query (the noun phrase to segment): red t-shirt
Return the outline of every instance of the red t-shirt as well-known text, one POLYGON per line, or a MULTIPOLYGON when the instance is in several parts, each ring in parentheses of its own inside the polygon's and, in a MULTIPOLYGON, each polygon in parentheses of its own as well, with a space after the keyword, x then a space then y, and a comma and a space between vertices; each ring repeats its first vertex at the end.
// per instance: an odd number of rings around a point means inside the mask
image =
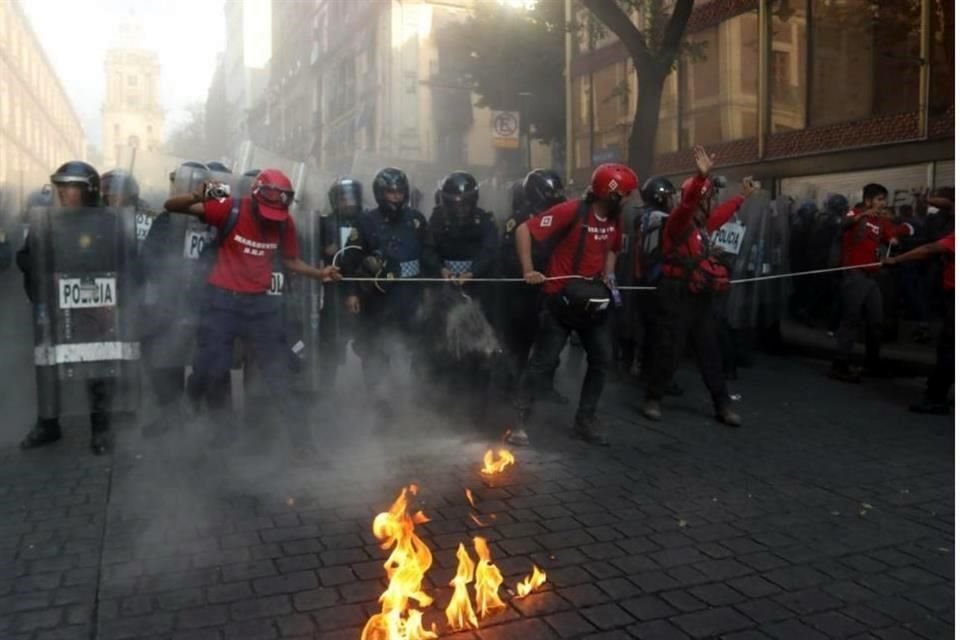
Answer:
MULTIPOLYGON (((868 215, 842 233, 842 266, 852 267, 878 262, 882 257, 879 253, 881 242, 886 243, 896 237, 913 234, 913 229, 911 225, 904 223, 898 225, 885 218, 875 215, 868 215)), ((848 220, 859 214, 860 210, 855 208, 848 212, 847 216, 848 220)), ((875 271, 880 267, 872 267, 865 271, 875 271)))
POLYGON ((945 291, 953 291, 955 288, 955 233, 950 233, 949 235, 939 240, 938 244, 949 251, 949 254, 945 256, 945 261, 943 267, 943 287, 945 291))
MULTIPOLYGON (((265 293, 270 289, 275 253, 279 248, 286 259, 298 258, 299 253, 294 222, 291 217, 284 223, 273 222, 259 219, 251 212, 251 197, 243 197, 237 222, 229 237, 222 240, 217 250, 216 262, 208 281, 212 285, 228 290, 243 293, 265 293), (285 225, 284 238, 280 238, 281 228, 285 225)), ((204 203, 203 221, 221 229, 226 223, 233 205, 233 198, 227 198, 222 201, 209 200, 204 203)))
MULTIPOLYGON (((604 274, 607 256, 610 251, 619 252, 622 244, 622 233, 619 218, 602 220, 591 210, 587 217, 587 234, 585 239, 583 252, 577 273, 573 274, 573 263, 582 228, 577 221, 581 200, 570 200, 556 205, 528 219, 526 223, 534 240, 542 243, 559 234, 558 241, 549 258, 546 275, 550 277, 566 275, 581 275, 587 277, 596 277, 604 274)), ((561 291, 567 284, 567 280, 549 280, 544 285, 544 293, 551 294, 561 291)))

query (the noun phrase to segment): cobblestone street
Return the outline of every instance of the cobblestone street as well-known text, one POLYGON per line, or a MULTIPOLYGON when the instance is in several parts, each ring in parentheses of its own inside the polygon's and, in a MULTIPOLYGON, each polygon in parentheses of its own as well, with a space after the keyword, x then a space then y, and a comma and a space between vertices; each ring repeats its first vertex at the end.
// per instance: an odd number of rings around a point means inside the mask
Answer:
POLYGON ((319 459, 294 459, 282 449, 203 454, 199 433, 146 443, 129 426, 121 430, 115 456, 97 460, 86 449, 87 429, 76 419, 63 443, 26 455, 7 444, 0 453, 0 637, 15 639, 357 638, 385 586, 384 553, 371 532, 371 522, 409 482, 422 487, 416 503, 431 520, 417 529, 435 552, 426 590, 437 599, 425 616, 446 636, 442 611, 449 600, 457 545, 478 533, 490 540, 493 560, 503 573, 507 610, 457 638, 872 638, 952 638, 954 625, 953 438, 950 419, 921 418, 903 409, 918 392, 918 381, 842 386, 825 379, 823 363, 768 358, 744 373, 734 390, 743 394, 744 428, 732 431, 712 423, 705 394, 692 370, 681 372, 686 395, 667 404, 665 421, 655 426, 637 417, 634 391, 612 383, 605 399, 614 447, 604 450, 577 443, 564 434, 572 412, 543 410, 530 449, 516 449, 517 464, 492 480, 480 476, 481 457, 493 440, 408 407, 392 431, 374 436, 372 418, 357 407, 314 426, 323 444, 319 459), (520 601, 509 590, 533 565, 547 570, 547 586, 520 601), (485 528, 472 523, 464 488, 472 489, 485 528))

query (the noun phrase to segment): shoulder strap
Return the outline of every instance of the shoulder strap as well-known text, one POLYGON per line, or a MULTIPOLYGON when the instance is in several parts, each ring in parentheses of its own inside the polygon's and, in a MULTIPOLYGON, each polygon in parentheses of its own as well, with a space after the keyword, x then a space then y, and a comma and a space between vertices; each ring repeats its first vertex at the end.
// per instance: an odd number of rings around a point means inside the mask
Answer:
POLYGON ((585 242, 588 231, 588 226, 587 221, 589 213, 589 206, 585 199, 580 204, 576 220, 571 226, 568 233, 572 235, 579 223, 580 233, 572 265, 572 275, 577 275, 582 259, 585 246, 585 242))
POLYGON ((241 203, 242 198, 234 198, 230 213, 219 237, 219 242, 222 242, 226 240, 235 228, 239 219, 241 203))

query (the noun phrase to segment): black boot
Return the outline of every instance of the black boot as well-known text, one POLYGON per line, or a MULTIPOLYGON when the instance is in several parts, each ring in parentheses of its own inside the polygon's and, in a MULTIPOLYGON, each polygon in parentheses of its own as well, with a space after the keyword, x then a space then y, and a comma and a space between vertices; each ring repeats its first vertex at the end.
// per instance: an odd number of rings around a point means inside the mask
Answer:
POLYGON ((32 429, 20 443, 20 449, 27 450, 44 446, 60 440, 62 436, 58 418, 48 418, 46 419, 39 419, 32 429))
POLYGON ((90 417, 91 421, 91 435, 90 448, 94 455, 103 455, 111 452, 113 447, 112 436, 110 429, 109 415, 105 413, 92 413, 90 417))
POLYGON ((595 416, 585 417, 578 416, 575 421, 573 432, 573 436, 591 444, 599 446, 610 446, 609 440, 602 425, 595 416))

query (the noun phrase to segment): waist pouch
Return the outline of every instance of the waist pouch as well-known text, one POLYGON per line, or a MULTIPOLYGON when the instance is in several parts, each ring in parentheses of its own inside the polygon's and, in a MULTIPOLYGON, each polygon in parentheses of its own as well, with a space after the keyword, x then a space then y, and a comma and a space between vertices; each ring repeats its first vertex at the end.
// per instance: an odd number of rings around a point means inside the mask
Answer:
POLYGON ((553 312, 560 323, 568 328, 577 330, 590 328, 601 324, 606 317, 610 306, 612 297, 610 289, 599 279, 574 279, 567 284, 562 291, 549 297, 547 303, 549 309, 553 312))

